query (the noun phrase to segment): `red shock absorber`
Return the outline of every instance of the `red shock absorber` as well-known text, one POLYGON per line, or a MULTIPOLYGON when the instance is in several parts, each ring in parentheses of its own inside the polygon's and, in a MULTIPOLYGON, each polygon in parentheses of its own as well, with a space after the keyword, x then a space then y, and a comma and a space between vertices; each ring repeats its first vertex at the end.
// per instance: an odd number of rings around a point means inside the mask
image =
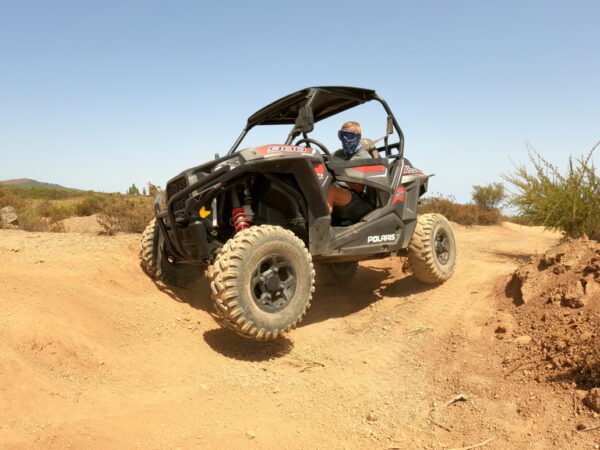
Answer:
POLYGON ((232 210, 232 215, 233 225, 235 229, 236 233, 241 231, 250 227, 250 225, 245 212, 243 208, 237 207, 232 210))

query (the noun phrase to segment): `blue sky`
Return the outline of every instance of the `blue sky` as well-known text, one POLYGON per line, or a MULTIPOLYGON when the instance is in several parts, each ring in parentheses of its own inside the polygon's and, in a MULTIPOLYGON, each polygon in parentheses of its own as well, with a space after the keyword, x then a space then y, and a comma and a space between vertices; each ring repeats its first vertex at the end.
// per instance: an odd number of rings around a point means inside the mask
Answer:
MULTIPOLYGON (((150 180, 160 186, 179 172, 227 151, 252 113, 273 100, 304 87, 318 85, 345 85, 373 88, 391 105, 406 137, 405 155, 418 167, 437 176, 430 183, 431 192, 455 195, 459 201, 469 201, 472 185, 496 181, 516 163, 527 161, 526 139, 546 158, 562 165, 570 154, 585 154, 600 138, 600 2, 594 1, 344 1, 266 2, 134 1, 0 1, 0 179, 31 178, 77 188, 123 192, 133 181, 139 186, 150 180)), ((376 126, 375 112, 368 108, 339 118, 362 121, 364 137, 379 137, 385 125, 376 126)), ((335 149, 337 122, 323 128, 318 136, 335 149)), ((278 128, 272 136, 264 135, 264 143, 280 142, 284 136, 278 128)))

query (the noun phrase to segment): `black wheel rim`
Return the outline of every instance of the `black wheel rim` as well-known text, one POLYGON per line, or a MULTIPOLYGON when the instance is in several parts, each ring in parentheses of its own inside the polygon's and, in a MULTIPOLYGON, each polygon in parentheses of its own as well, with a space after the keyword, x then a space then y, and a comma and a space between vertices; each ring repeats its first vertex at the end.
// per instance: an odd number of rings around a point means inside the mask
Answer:
POLYGON ((435 236, 435 253, 438 261, 443 265, 447 264, 450 258, 450 240, 447 234, 444 230, 439 230, 435 236))
POLYGON ((251 289, 254 300, 256 304, 261 310, 272 313, 280 311, 286 307, 292 299, 296 289, 297 280, 295 272, 291 262, 288 258, 282 255, 274 254, 263 258, 257 266, 253 273, 251 281, 251 289))

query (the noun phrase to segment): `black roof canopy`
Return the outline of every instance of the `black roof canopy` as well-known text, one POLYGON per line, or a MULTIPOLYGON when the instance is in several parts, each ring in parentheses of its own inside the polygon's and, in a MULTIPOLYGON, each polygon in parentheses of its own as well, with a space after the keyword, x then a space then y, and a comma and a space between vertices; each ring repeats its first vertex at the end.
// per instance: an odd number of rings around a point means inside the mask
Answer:
POLYGON ((283 97, 264 107, 248 118, 246 129, 259 125, 294 124, 298 115, 300 107, 306 104, 308 99, 312 99, 311 106, 315 122, 316 122, 376 98, 378 98, 374 90, 353 87, 333 86, 324 86, 306 88, 283 97))

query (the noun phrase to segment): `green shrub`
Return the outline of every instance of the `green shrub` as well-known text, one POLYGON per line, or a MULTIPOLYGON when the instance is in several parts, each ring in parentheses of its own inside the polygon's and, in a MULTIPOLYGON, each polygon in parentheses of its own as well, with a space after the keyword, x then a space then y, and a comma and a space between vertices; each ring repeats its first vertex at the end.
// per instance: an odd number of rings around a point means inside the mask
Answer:
POLYGON ((504 179, 516 187, 517 191, 510 200, 510 204, 518 209, 521 215, 530 220, 533 224, 563 231, 567 236, 577 238, 586 235, 591 239, 600 240, 600 179, 596 173, 592 158, 593 152, 600 145, 600 141, 585 157, 577 158, 569 157, 566 173, 562 174, 557 167, 544 159, 533 149, 529 148, 529 157, 534 169, 531 173, 523 166, 517 166, 514 174, 504 175, 504 179))
POLYGON ((101 211, 103 206, 104 201, 100 196, 91 194, 87 196, 78 202, 75 206, 75 212, 77 216, 89 216, 97 213, 101 211))
POLYGON ((472 197, 475 204, 483 208, 490 209, 496 209, 501 206, 506 197, 505 188, 501 183, 491 183, 484 186, 474 185, 473 188, 472 197))

